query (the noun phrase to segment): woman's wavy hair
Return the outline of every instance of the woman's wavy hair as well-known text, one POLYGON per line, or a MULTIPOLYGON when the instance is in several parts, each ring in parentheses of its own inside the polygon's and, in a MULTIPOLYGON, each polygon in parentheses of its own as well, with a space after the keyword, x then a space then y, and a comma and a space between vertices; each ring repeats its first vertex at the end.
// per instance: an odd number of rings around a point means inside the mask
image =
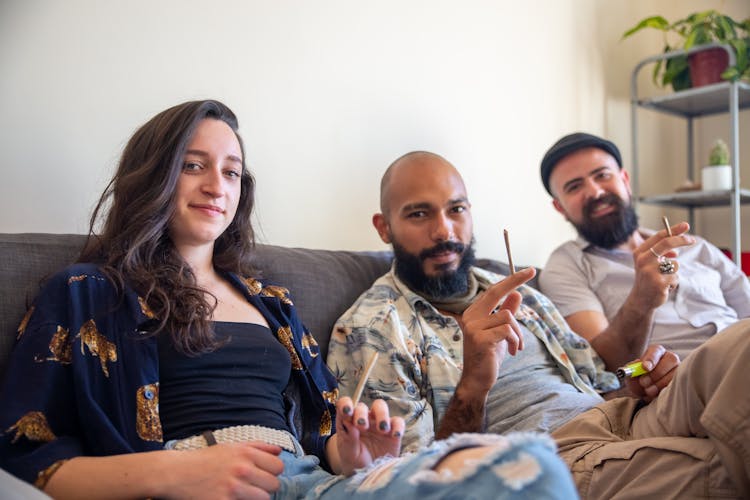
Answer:
POLYGON ((126 145, 115 174, 102 195, 91 217, 88 239, 77 261, 98 263, 121 293, 126 284, 140 294, 155 317, 151 334, 168 333, 176 350, 192 356, 219 346, 209 321, 217 301, 207 299, 205 292, 198 287, 192 270, 176 250, 168 234, 168 225, 175 208, 176 186, 182 171, 184 153, 199 123, 205 119, 218 119, 229 125, 237 137, 242 154, 241 195, 234 219, 214 245, 213 264, 218 271, 251 274, 250 258, 255 242, 251 219, 254 202, 255 181, 245 166, 243 143, 238 133, 238 122, 234 113, 222 103, 214 100, 184 102, 161 112, 138 129, 126 145), (94 229, 101 218, 103 222, 100 232, 94 229))

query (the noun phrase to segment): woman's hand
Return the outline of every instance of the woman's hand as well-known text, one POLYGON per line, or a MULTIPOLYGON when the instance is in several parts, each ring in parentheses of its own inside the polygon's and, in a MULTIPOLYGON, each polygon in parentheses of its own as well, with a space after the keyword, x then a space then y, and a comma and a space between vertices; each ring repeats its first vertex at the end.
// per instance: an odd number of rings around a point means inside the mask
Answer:
POLYGON ((267 499, 279 488, 278 476, 284 471, 283 463, 278 456, 282 449, 277 446, 258 442, 247 442, 243 443, 220 444, 196 450, 177 452, 175 463, 179 468, 179 485, 163 496, 179 498, 267 499))
POLYGON ((75 457, 65 462, 51 477, 44 491, 55 499, 100 498, 104 499, 123 498, 165 498, 268 499, 280 486, 278 476, 284 471, 283 463, 278 456, 282 450, 277 446, 256 442, 222 444, 194 450, 164 450, 99 457, 75 457))
POLYGON ((384 455, 398 456, 405 427, 404 419, 400 417, 390 417, 387 405, 383 400, 375 400, 370 408, 360 401, 355 408, 350 397, 343 397, 337 401, 336 433, 331 439, 334 443, 338 461, 329 456, 329 461, 336 472, 349 476, 353 474, 356 469, 368 466, 376 459, 384 455))

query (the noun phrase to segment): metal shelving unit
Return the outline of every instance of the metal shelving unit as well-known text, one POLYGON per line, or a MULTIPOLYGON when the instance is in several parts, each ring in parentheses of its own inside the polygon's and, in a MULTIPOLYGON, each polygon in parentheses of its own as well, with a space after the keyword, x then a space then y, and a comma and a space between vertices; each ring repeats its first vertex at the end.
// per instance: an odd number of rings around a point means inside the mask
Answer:
POLYGON ((636 65, 631 77, 632 188, 634 203, 682 207, 688 210, 688 221, 694 228, 694 212, 696 208, 716 206, 730 206, 732 237, 731 249, 734 261, 740 266, 741 243, 740 204, 750 204, 750 190, 740 188, 739 151, 739 111, 750 107, 750 84, 742 82, 722 82, 654 97, 641 97, 638 93, 637 80, 638 74, 643 67, 675 56, 686 55, 710 48, 722 48, 728 52, 730 65, 735 64, 735 54, 730 46, 713 43, 695 47, 687 51, 681 50, 669 52, 647 58, 636 65), (730 150, 733 182, 732 189, 724 191, 699 191, 677 192, 644 196, 640 196, 638 150, 638 112, 641 108, 684 118, 687 125, 687 173, 690 178, 695 178, 694 148, 694 120, 700 117, 728 113, 730 122, 730 135, 728 143, 730 150))

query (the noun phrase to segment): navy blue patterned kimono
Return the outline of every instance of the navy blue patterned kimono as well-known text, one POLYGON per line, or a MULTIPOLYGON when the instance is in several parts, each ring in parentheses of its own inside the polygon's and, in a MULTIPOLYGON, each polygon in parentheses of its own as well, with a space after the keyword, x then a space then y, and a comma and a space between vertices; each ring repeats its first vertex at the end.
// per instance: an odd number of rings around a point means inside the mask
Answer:
MULTIPOLYGON (((154 317, 143 299, 127 286, 122 295, 94 264, 76 264, 55 275, 44 287, 20 325, 0 397, 0 467, 41 488, 64 460, 77 456, 101 456, 155 450, 163 448, 162 430, 158 412, 159 396, 159 369, 156 337, 144 334, 154 317)), ((272 331, 289 352, 292 363, 292 374, 285 395, 287 419, 306 452, 318 456, 325 465, 325 441, 334 433, 335 402, 338 394, 335 380, 323 362, 316 342, 300 321, 286 289, 228 273, 227 278, 265 318, 272 331)))

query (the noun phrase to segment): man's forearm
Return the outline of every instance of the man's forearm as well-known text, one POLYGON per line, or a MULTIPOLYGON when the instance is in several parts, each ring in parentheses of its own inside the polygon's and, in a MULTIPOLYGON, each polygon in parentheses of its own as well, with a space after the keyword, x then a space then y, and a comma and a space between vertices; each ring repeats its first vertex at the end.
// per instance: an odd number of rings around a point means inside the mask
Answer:
POLYGON ((594 338, 590 343, 604 361, 608 370, 613 371, 618 367, 641 356, 649 344, 653 318, 656 310, 652 308, 642 308, 633 305, 629 297, 609 324, 607 328, 594 338))
POLYGON ((449 403, 445 413, 438 426, 435 437, 437 439, 444 439, 455 433, 466 432, 484 432, 487 426, 486 409, 486 394, 483 396, 472 394, 468 391, 463 391, 458 386, 455 392, 449 403))

